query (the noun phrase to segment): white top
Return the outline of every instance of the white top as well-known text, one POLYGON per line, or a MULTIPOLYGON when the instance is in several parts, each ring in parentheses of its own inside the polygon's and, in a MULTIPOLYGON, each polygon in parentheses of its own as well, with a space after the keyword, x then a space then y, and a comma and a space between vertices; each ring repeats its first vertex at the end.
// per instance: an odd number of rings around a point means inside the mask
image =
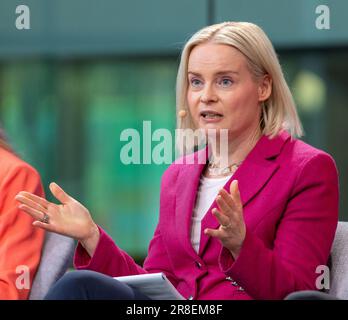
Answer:
POLYGON ((207 211, 210 207, 217 196, 219 190, 223 188, 223 187, 231 177, 231 175, 225 177, 219 178, 208 178, 201 175, 200 183, 197 195, 195 206, 193 210, 191 228, 191 242, 194 249, 198 254, 201 232, 201 222, 203 218, 207 211))

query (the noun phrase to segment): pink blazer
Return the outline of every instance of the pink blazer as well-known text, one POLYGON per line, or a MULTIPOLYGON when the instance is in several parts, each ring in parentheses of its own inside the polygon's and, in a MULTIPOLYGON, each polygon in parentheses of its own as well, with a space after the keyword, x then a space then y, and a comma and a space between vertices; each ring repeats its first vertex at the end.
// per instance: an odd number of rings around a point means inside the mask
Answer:
MULTIPOLYGON (((118 276, 143 273, 164 272, 182 295, 187 298, 200 299, 282 299, 289 293, 300 290, 316 289, 316 280, 320 273, 316 273, 317 266, 327 264, 337 224, 339 199, 338 176, 334 160, 328 154, 305 143, 300 140, 292 139, 286 131, 282 132, 272 140, 263 135, 224 188, 228 190, 232 179, 238 179, 244 210, 244 216, 247 229, 246 236, 239 256, 235 261, 217 239, 208 237, 201 232, 200 249, 197 255, 190 242, 190 224, 200 176, 205 164, 183 164, 173 163, 164 173, 161 185, 159 222, 149 246, 148 254, 143 267, 137 265, 129 255, 116 246, 112 239, 100 228, 101 234, 100 240, 92 259, 79 243, 77 247, 74 260, 76 269, 89 269, 113 276, 118 276)), ((216 206, 215 200, 202 221, 202 232, 206 227, 217 228, 218 223, 210 211, 216 206)), ((197 157, 199 152, 192 156, 197 157)))

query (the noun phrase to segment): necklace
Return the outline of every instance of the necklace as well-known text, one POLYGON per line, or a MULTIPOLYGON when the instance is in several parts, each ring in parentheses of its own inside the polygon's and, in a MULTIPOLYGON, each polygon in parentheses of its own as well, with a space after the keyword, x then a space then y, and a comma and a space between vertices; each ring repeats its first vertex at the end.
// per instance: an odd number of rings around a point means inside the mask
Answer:
POLYGON ((209 162, 207 169, 210 176, 226 176, 234 173, 241 164, 243 162, 241 161, 237 163, 233 163, 227 166, 222 168, 218 166, 218 164, 211 162, 209 162))

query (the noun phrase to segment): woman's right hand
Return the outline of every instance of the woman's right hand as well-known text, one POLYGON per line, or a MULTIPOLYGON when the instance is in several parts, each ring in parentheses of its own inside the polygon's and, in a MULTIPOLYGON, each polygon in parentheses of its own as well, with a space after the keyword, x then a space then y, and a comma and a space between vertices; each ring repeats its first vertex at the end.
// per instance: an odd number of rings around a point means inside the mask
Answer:
POLYGON ((16 195, 15 199, 20 202, 19 209, 27 213, 35 219, 33 223, 34 226, 53 232, 68 236, 80 241, 91 257, 92 256, 99 241, 99 230, 92 218, 87 208, 70 196, 61 188, 55 183, 51 183, 49 187, 54 197, 59 200, 62 204, 57 204, 47 201, 47 200, 36 195, 25 191, 20 192, 16 195))

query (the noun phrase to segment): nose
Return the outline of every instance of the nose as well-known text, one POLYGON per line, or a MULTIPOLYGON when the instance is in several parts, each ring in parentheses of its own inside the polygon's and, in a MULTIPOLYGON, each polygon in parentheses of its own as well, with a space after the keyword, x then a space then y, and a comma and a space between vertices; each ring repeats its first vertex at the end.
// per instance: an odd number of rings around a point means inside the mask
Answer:
POLYGON ((202 93, 200 99, 202 103, 208 104, 217 101, 217 96, 215 92, 213 87, 212 86, 207 84, 202 91, 202 93))

